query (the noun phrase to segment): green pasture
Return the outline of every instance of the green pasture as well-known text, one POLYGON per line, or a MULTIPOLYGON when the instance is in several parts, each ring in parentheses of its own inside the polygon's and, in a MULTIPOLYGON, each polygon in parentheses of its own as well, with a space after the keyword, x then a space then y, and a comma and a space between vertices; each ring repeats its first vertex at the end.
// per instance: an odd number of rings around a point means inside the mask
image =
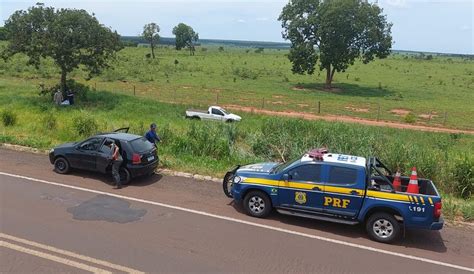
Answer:
MULTIPOLYGON (((335 73, 335 89, 327 91, 322 88, 324 82, 325 72, 316 71, 314 75, 295 75, 291 73, 291 65, 286 56, 287 50, 266 49, 258 54, 252 48, 225 48, 221 51, 215 46, 197 48, 196 56, 189 56, 188 51, 176 51, 172 47, 162 46, 156 51, 157 59, 151 59, 146 57, 150 50, 144 47, 127 47, 118 53, 117 58, 101 76, 86 81, 87 74, 80 69, 73 72, 70 76, 92 87, 117 93, 132 94, 150 98, 156 101, 205 106, 211 104, 243 106, 281 111, 291 111, 353 116, 368 119, 394 121, 463 129, 474 129, 474 60, 460 57, 443 57, 435 56, 430 60, 418 58, 413 54, 396 54, 386 59, 378 60, 365 65, 358 62, 342 73, 335 73)), ((59 72, 49 59, 37 69, 25 66, 26 60, 24 56, 19 55, 6 62, 0 60, 0 77, 5 78, 32 79, 37 84, 42 83, 51 84, 59 81, 59 72)))

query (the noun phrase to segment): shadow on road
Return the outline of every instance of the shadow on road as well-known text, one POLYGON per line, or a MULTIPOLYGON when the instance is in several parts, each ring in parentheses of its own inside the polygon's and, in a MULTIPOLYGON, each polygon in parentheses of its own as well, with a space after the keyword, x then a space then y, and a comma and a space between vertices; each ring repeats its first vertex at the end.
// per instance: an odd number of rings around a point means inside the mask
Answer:
MULTIPOLYGON (((87 171, 79 170, 73 170, 66 176, 76 176, 89 179, 97 180, 107 184, 112 187, 116 185, 112 177, 112 175, 108 174, 96 173, 87 171)), ((134 178, 127 184, 121 186, 124 188, 129 187, 142 187, 151 185, 157 183, 164 177, 160 174, 154 174, 150 176, 143 176, 134 178)))
MULTIPOLYGON (((370 240, 365 230, 365 226, 361 224, 357 225, 348 225, 317 220, 306 218, 280 214, 275 211, 273 211, 268 218, 275 221, 294 226, 303 227, 308 229, 312 229, 331 234, 356 239, 360 238, 370 240)), ((404 247, 430 251, 440 253, 448 252, 446 247, 439 231, 421 230, 407 230, 404 238, 403 236, 396 242, 393 245, 404 247)), ((232 201, 228 205, 232 206, 237 211, 242 214, 247 214, 241 205, 232 201)))

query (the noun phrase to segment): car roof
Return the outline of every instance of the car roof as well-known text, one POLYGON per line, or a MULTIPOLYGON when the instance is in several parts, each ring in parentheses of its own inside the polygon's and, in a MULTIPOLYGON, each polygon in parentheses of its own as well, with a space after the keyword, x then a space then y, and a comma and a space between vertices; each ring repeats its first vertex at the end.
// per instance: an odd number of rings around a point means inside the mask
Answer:
POLYGON ((142 137, 143 136, 133 134, 117 132, 113 132, 109 133, 103 133, 96 136, 100 136, 113 139, 127 141, 131 141, 142 137))
MULTIPOLYGON (((366 158, 357 156, 340 154, 330 153, 326 153, 328 154, 323 154, 323 158, 321 162, 331 163, 335 163, 345 165, 351 166, 366 167, 366 158)), ((314 158, 310 157, 307 153, 301 158, 301 162, 304 162, 315 161, 314 158)))

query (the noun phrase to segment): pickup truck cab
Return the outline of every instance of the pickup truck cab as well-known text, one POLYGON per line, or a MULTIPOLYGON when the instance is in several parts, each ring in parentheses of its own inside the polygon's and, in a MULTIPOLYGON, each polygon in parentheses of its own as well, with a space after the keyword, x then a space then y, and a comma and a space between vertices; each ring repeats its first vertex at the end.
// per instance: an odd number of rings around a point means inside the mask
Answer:
POLYGON ((432 180, 418 179, 419 194, 405 193, 410 178, 401 176, 402 186, 401 191, 396 191, 391 183, 394 178, 393 173, 374 156, 368 160, 362 157, 348 155, 328 153, 323 148, 308 152, 296 160, 283 163, 264 163, 242 166, 238 166, 226 174, 223 183, 224 192, 237 202, 242 203, 246 213, 254 217, 265 218, 274 207, 279 213, 353 225, 358 224, 364 224, 369 235, 374 240, 387 243, 392 242, 398 238, 402 229, 423 229, 438 230, 443 227, 443 220, 441 216, 441 198, 432 180))
POLYGON ((197 110, 191 109, 186 111, 186 118, 195 119, 203 119, 214 120, 218 121, 231 122, 240 121, 241 117, 237 115, 228 112, 222 108, 217 106, 210 106, 207 111, 201 110, 197 110))

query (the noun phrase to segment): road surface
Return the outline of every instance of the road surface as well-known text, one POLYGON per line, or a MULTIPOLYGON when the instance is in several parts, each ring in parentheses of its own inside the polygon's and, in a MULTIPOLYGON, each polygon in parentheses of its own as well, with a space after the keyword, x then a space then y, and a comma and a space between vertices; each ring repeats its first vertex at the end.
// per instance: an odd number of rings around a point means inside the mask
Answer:
POLYGON ((240 207, 224 196, 219 183, 161 175, 140 179, 120 190, 113 190, 111 177, 76 171, 64 176, 54 173, 46 156, 0 149, 0 273, 51 272, 88 273, 144 272, 163 273, 178 272, 231 273, 236 272, 271 273, 468 273, 474 271, 474 243, 472 227, 447 227, 441 231, 409 231, 403 240, 394 245, 380 244, 369 240, 362 228, 285 216, 275 213, 268 219, 256 219, 245 215, 240 207))

